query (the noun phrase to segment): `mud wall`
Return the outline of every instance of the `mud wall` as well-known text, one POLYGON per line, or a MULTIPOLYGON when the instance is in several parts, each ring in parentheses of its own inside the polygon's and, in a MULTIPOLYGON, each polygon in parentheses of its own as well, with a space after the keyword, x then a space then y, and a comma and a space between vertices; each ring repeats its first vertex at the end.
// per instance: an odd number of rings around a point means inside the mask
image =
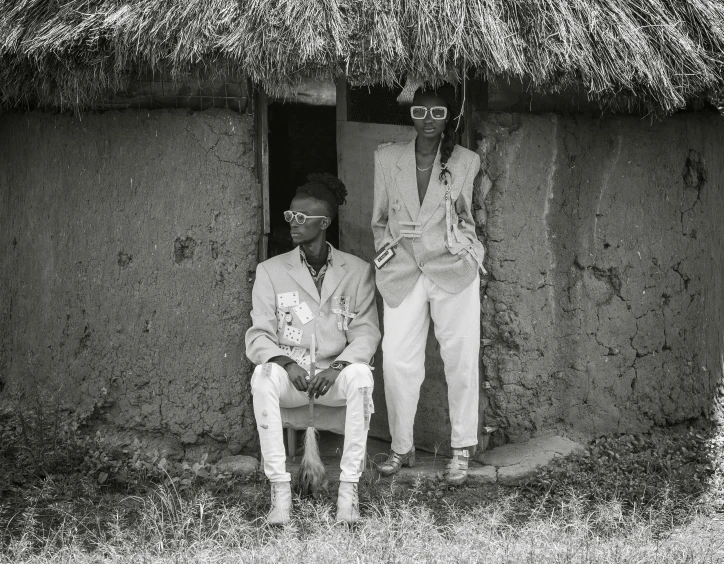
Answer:
POLYGON ((260 206, 253 166, 255 159, 251 135, 251 118, 229 111, 125 111, 86 115, 81 119, 42 113, 0 115, 0 376, 4 398, 30 384, 97 419, 134 433, 160 434, 170 450, 180 454, 198 449, 234 453, 253 448, 255 437, 248 382, 249 367, 243 351, 243 335, 249 323, 251 273, 255 265, 260 206))
POLYGON ((724 120, 715 113, 682 114, 654 124, 635 117, 593 118, 578 116, 490 113, 481 123, 480 149, 484 171, 477 192, 478 220, 486 235, 490 276, 483 298, 484 378, 488 383, 485 424, 498 427, 492 443, 523 440, 533 435, 560 432, 579 438, 608 434, 644 431, 652 426, 675 423, 710 413, 721 377, 724 348, 724 228, 724 120))
MULTIPOLYGON (((255 262, 259 214, 250 118, 230 112, 123 111, 83 116, 83 120, 41 113, 0 115, 0 400, 29 384, 131 434, 157 435, 170 450, 189 456, 208 450, 214 455, 252 450, 256 441, 242 338, 249 321, 251 279, 255 262)), ((476 192, 477 220, 486 239, 489 276, 483 298, 483 377, 489 386, 483 424, 498 427, 492 443, 523 440, 533 435, 560 432, 576 438, 641 430, 708 414, 718 393, 724 352, 724 231, 720 223, 724 215, 724 123, 716 114, 684 114, 653 124, 634 118, 489 113, 480 125, 483 172, 476 192)))

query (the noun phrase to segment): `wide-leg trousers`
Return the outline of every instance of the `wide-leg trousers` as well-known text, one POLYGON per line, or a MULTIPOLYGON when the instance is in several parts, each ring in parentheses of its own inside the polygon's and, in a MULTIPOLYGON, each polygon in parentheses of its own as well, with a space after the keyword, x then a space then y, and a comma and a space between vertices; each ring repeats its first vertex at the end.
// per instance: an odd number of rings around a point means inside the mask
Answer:
MULTIPOLYGON (((271 482, 291 482, 291 476, 286 470, 286 456, 283 440, 283 432, 280 407, 291 408, 308 405, 309 399, 307 393, 297 390, 290 380, 286 371, 275 363, 257 366, 252 377, 251 384, 253 396, 253 406, 260 439, 261 450, 264 460, 264 470, 267 477, 271 482)), ((371 402, 371 394, 373 387, 373 379, 370 368, 364 364, 350 364, 342 370, 334 384, 325 395, 315 399, 315 403, 327 406, 346 406, 344 449, 340 465, 341 470, 340 481, 349 482, 358 482, 363 468, 368 428, 368 422, 365 412, 365 402, 371 402)))
POLYGON ((449 411, 452 429, 451 445, 454 449, 477 445, 479 390, 480 306, 479 276, 460 293, 452 294, 441 289, 422 273, 411 291, 397 308, 392 308, 384 304, 383 368, 385 392, 393 451, 404 454, 413 447, 413 426, 420 394, 420 388, 425 376, 425 351, 430 321, 432 320, 435 335, 439 343, 448 387, 449 411))

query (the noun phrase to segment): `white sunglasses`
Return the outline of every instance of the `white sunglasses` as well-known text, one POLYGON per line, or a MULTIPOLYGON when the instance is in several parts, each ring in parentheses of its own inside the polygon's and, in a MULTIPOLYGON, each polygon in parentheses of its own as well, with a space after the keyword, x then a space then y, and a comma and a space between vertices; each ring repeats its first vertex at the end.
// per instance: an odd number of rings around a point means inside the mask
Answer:
POLYGON ((447 107, 443 106, 435 106, 428 108, 424 106, 411 106, 410 111, 411 117, 414 119, 425 119, 429 111, 433 120, 442 120, 447 118, 447 107))
POLYGON ((325 218, 328 216, 319 216, 309 215, 299 212, 289 210, 284 212, 284 220, 290 223, 296 219, 297 223, 300 225, 304 224, 307 219, 320 218, 325 218))

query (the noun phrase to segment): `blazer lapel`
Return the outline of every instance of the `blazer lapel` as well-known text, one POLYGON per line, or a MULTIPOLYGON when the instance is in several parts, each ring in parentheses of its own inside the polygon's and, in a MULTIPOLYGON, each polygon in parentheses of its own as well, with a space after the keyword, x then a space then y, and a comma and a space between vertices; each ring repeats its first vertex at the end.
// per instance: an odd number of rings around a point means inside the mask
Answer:
POLYGON ((415 145, 414 138, 403 150, 397 162, 398 171, 396 179, 398 188, 412 220, 416 222, 420 209, 419 197, 417 189, 416 172, 415 145))
POLYGON ((301 260, 298 246, 289 254, 288 264, 292 266, 288 273, 291 278, 313 299, 318 303, 319 303, 320 298, 313 280, 307 268, 301 260))
POLYGON ((426 224, 443 200, 446 192, 446 186, 438 179, 441 171, 439 152, 439 146, 438 152, 435 158, 428 187, 418 216, 416 221, 420 222, 422 227, 426 224))
POLYGON ((344 267, 345 262, 341 254, 332 246, 332 260, 325 275, 321 292, 321 300, 320 305, 324 305, 329 298, 330 298, 341 282, 346 274, 346 270, 344 267))

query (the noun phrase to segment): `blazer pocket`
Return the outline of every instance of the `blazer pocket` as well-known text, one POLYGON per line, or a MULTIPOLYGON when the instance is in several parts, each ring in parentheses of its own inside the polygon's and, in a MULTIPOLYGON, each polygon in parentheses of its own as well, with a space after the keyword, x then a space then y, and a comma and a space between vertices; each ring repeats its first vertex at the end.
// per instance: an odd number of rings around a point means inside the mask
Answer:
POLYGON ((459 256, 465 249, 471 245, 471 243, 467 237, 454 227, 453 230, 452 244, 446 245, 450 253, 454 255, 459 256))

